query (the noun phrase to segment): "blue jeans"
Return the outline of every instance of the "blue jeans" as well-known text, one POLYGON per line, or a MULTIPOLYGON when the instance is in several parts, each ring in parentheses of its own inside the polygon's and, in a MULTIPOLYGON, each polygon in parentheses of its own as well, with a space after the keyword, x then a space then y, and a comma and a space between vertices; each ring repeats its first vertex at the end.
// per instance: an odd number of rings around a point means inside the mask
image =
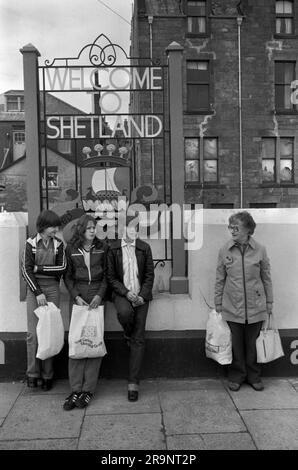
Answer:
POLYGON ((149 306, 149 302, 137 307, 133 307, 131 303, 124 297, 116 295, 113 299, 119 321, 124 330, 124 333, 131 338, 130 344, 129 363, 129 369, 128 384, 138 384, 140 379, 140 374, 145 348, 145 328, 147 315, 149 306))
MULTIPOLYGON (((45 360, 39 360, 36 356, 38 345, 36 330, 38 318, 33 311, 38 307, 36 296, 27 287, 27 376, 34 378, 53 379, 53 357, 45 360)), ((48 302, 52 302, 59 308, 60 296, 59 284, 56 279, 47 278, 43 279, 39 278, 38 282, 48 302)))

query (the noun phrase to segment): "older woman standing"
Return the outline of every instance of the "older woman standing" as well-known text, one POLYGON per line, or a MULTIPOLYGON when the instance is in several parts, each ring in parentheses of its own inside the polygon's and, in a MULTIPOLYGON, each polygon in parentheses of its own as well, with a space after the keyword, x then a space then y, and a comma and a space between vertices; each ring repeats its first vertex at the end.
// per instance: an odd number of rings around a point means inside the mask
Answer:
POLYGON ((232 335, 233 360, 228 370, 229 388, 233 391, 238 391, 245 380, 257 391, 262 391, 264 386, 261 380, 261 365, 257 363, 256 340, 260 332, 263 322, 272 312, 273 297, 270 270, 270 264, 265 247, 259 244, 252 238, 256 225, 252 216, 246 210, 232 215, 229 219, 229 229, 233 238, 219 250, 215 288, 215 309, 228 322, 232 335))

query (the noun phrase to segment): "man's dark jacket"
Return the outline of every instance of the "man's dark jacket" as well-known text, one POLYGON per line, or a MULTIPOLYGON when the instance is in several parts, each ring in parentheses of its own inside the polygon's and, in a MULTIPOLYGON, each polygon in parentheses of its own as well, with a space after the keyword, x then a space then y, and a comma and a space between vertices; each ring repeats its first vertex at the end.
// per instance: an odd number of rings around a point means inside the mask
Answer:
MULTIPOLYGON (((146 301, 152 300, 152 290, 154 279, 154 266, 152 258, 152 254, 150 246, 142 240, 136 239, 136 246, 135 250, 138 269, 138 277, 140 285, 140 290, 139 294, 146 301)), ((112 301, 115 295, 125 296, 129 290, 126 288, 123 282, 123 259, 122 254, 121 239, 118 239, 110 244, 107 257, 107 277, 108 283, 112 291, 112 301)))

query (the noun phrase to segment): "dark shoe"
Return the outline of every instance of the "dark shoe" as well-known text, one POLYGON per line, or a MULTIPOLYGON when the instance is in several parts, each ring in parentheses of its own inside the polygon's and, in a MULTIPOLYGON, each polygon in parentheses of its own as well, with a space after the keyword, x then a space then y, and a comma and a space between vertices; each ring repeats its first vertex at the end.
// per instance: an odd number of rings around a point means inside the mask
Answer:
POLYGON ((79 397, 77 401, 76 402, 76 407, 81 409, 87 407, 89 403, 93 396, 93 394, 89 392, 82 392, 79 397))
POLYGON ((52 389, 53 385, 53 379, 42 379, 42 383, 41 386, 42 390, 47 391, 51 389, 52 389))
POLYGON ((241 384, 234 382, 230 382, 229 381, 228 386, 231 391, 238 391, 240 389, 241 385, 241 384))
POLYGON ((37 378, 31 377, 27 377, 27 386, 30 388, 36 388, 38 386, 38 382, 37 378))
POLYGON ((66 398, 64 403, 63 405, 63 409, 67 411, 74 409, 76 407, 76 403, 80 395, 80 392, 73 392, 66 398))
POLYGON ((134 390, 128 390, 128 401, 134 402, 138 400, 138 391, 134 390))
POLYGON ((257 391, 262 391, 264 390, 264 386, 262 382, 260 381, 261 382, 253 383, 249 383, 254 390, 257 391))

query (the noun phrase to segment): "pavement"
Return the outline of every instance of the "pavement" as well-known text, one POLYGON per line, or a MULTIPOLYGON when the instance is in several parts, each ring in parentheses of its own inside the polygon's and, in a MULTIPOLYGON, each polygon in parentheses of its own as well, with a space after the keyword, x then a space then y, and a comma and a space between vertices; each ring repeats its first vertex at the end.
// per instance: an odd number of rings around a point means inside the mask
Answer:
POLYGON ((56 381, 52 390, 45 392, 40 389, 30 389, 22 382, 0 382, 0 450, 164 450, 246 450, 267 449, 298 450, 298 378, 264 378, 265 391, 256 393, 249 385, 244 384, 238 392, 228 391, 226 378, 207 378, 172 380, 168 379, 144 380, 141 385, 138 403, 127 402, 126 381, 99 379, 96 394, 85 410, 76 409, 66 412, 62 408, 65 397, 70 393, 67 380, 56 381))

